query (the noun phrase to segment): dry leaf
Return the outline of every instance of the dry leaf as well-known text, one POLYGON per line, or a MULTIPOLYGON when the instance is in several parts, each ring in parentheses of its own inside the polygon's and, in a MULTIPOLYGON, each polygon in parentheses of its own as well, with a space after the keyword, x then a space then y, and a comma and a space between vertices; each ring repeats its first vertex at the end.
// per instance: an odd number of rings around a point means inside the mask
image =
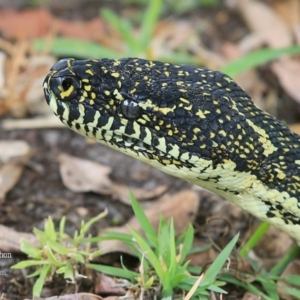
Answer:
POLYGON ((168 188, 168 186, 158 186, 150 190, 142 189, 144 188, 139 188, 129 187, 126 185, 114 184, 113 182, 112 186, 113 194, 114 198, 116 198, 121 201, 121 202, 126 204, 131 205, 131 202, 129 196, 129 192, 130 190, 139 201, 144 201, 150 199, 156 198, 160 196, 166 192, 168 188))
POLYGON ((280 60, 272 63, 272 67, 271 65, 273 71, 277 76, 282 86, 289 95, 295 100, 299 103, 300 103, 300 61, 293 58, 283 58, 280 60))
POLYGON ((262 300, 261 296, 258 296, 249 292, 246 292, 243 297, 242 300, 262 300))
POLYGON ((112 183, 108 176, 111 172, 111 168, 98 163, 83 159, 78 158, 65 154, 59 155, 60 168, 60 172, 64 185, 71 190, 75 192, 88 192, 93 191, 102 194, 111 194, 112 192, 111 187, 112 183))
POLYGON ((24 166, 25 165, 11 161, 7 162, 1 167, 0 172, 0 203, 4 201, 6 194, 16 185, 20 178, 22 174, 24 169, 24 166))
POLYGON ((115 294, 123 295, 126 293, 125 291, 115 279, 104 274, 97 274, 97 276, 94 288, 94 292, 97 294, 105 294, 107 295, 112 294, 117 295, 115 294))
POLYGON ((266 44, 273 48, 280 48, 290 46, 293 42, 293 38, 292 34, 287 25, 271 7, 262 2, 249 0, 244 0, 240 1, 238 7, 241 11, 243 15, 245 20, 255 36, 256 35, 266 44))
POLYGON ((130 204, 129 191, 131 190, 136 197, 140 200, 144 200, 158 197, 167 191, 167 186, 159 186, 151 190, 147 190, 140 188, 132 188, 125 185, 115 184, 109 179, 109 175, 111 172, 111 168, 89 160, 79 158, 65 154, 61 154, 59 157, 60 167, 60 172, 64 185, 71 190, 75 192, 90 192, 90 191, 106 195, 110 195, 126 204, 130 204))
MULTIPOLYGON (((152 204, 149 208, 145 209, 145 213, 155 229, 157 229, 160 215, 164 216, 164 218, 168 220, 172 217, 174 221, 174 225, 177 233, 182 233, 186 229, 188 225, 192 223, 197 213, 200 201, 198 193, 192 190, 185 190, 176 194, 170 195, 166 195, 158 201, 152 204)), ((117 252, 122 252, 132 254, 130 249, 120 241, 103 241, 98 243, 99 248, 103 249, 104 253, 117 252)), ((120 227, 116 227, 106 228, 105 231, 110 231, 129 234, 128 226, 142 234, 142 230, 136 218, 132 217, 128 223, 120 227)))
MULTIPOLYGON (((2 125, 3 129, 7 130, 22 129, 32 129, 53 128, 65 128, 65 126, 55 115, 51 113, 51 115, 44 115, 43 117, 39 117, 27 119, 7 119, 3 120, 2 125)), ((0 153, 0 157, 1 159, 1 155, 0 153)))
POLYGON ((30 148, 29 144, 25 141, 21 140, 4 140, 0 141, 0 162, 6 161, 14 157, 16 157, 28 154, 30 152, 30 148))
MULTIPOLYGON (((261 258, 263 257, 266 258, 270 259, 283 257, 287 252, 293 245, 294 244, 294 240, 286 233, 280 230, 279 230, 273 226, 270 226, 267 231, 264 235, 264 238, 260 240, 260 241, 254 249, 256 254, 261 258)), ((253 232, 257 229, 253 227, 253 232)))
POLYGON ((20 252, 20 241, 22 237, 35 246, 38 246, 39 244, 35 236, 32 234, 27 233, 23 232, 18 232, 10 228, 0 224, 0 251, 3 252, 20 252))
POLYGON ((298 0, 287 0, 283 1, 273 1, 272 4, 275 10, 289 27, 291 29, 293 29, 300 25, 300 1, 298 0))
POLYGON ((21 12, 17 12, 13 10, 2 10, 0 13, 0 31, 6 36, 11 38, 20 39, 26 39, 40 37, 44 37, 48 31, 51 24, 51 14, 47 10, 43 9, 36 10, 34 9, 28 9, 21 12))
MULTIPOLYGON (((43 298, 39 297, 34 297, 33 300, 103 300, 103 298, 98 295, 90 293, 79 293, 75 294, 68 294, 61 296, 56 296, 43 298)), ((30 299, 24 299, 27 300, 32 300, 30 299)))
MULTIPOLYGON (((189 260, 191 265, 194 266, 201 266, 205 265, 209 262, 210 262, 214 261, 218 254, 214 248, 212 247, 211 247, 207 250, 202 252, 198 252, 190 255, 188 256, 188 260, 189 260)), ((204 245, 208 244, 201 240, 195 240, 193 244, 193 247, 197 247, 206 246, 204 245)))

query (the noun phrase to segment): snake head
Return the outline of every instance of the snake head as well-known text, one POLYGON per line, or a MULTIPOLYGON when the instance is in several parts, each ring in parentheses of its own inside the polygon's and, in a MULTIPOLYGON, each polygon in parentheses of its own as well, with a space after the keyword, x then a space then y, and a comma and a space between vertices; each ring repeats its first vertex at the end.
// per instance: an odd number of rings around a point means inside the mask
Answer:
MULTIPOLYGON (((183 72, 176 66, 165 63, 136 59, 111 60, 107 59, 95 60, 85 60, 63 59, 56 63, 51 69, 44 82, 44 90, 46 101, 63 123, 75 131, 122 151, 148 161, 160 159, 163 164, 175 163, 179 166, 184 158, 187 164, 190 157, 188 152, 199 152, 193 144, 192 140, 199 136, 199 130, 195 129, 197 120, 194 109, 198 109, 189 98, 193 98, 188 95, 193 88, 188 89, 184 79, 189 70, 183 72), (183 78, 171 77, 171 72, 177 72, 183 78)), ((210 155, 204 148, 201 152, 210 155)))
POLYGON ((51 69, 44 82, 44 88, 46 100, 56 115, 60 118, 63 123, 75 131, 151 164, 165 168, 171 173, 185 167, 190 169, 199 163, 204 170, 208 165, 214 168, 218 164, 231 159, 239 169, 245 169, 246 159, 238 159, 242 155, 254 164, 256 156, 264 150, 260 145, 256 147, 251 133, 252 127, 247 124, 245 115, 238 106, 239 102, 233 100, 232 95, 241 99, 241 95, 245 102, 241 107, 253 106, 251 99, 227 76, 219 72, 187 66, 174 65, 166 63, 133 58, 127 58, 118 60, 105 59, 97 60, 84 60, 64 59, 56 63, 51 69), (242 142, 250 147, 240 149, 235 145, 241 145, 242 142))

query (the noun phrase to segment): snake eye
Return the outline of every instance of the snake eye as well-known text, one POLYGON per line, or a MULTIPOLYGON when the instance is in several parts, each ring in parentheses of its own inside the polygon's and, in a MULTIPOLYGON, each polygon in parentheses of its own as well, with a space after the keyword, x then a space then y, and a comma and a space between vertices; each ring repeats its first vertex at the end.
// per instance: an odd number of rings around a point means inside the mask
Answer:
POLYGON ((67 78, 63 79, 62 83, 62 87, 64 91, 66 91, 70 88, 73 83, 73 79, 71 78, 67 78))
POLYGON ((137 102, 128 100, 124 100, 121 104, 121 110, 124 115, 128 118, 131 119, 139 117, 140 113, 141 113, 141 109, 137 102))
POLYGON ((61 100, 62 101, 69 101, 73 99, 78 95, 78 91, 80 90, 80 81, 78 78, 69 76, 59 76, 57 77, 52 77, 49 81, 49 87, 52 92, 56 95, 57 99, 61 100))

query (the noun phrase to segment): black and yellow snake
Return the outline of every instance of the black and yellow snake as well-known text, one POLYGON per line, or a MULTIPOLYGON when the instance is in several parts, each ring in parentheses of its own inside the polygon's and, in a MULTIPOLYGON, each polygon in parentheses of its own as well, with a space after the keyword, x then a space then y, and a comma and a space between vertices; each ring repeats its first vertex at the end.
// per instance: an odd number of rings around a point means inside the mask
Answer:
POLYGON ((51 69, 44 82, 44 91, 47 102, 63 123, 75 131, 152 165, 170 174, 194 183, 223 196, 260 219, 268 221, 300 241, 300 137, 292 132, 280 121, 256 107, 249 96, 227 75, 211 70, 134 58, 125 58, 118 60, 103 59, 97 60, 83 60, 65 59, 58 62, 51 69))

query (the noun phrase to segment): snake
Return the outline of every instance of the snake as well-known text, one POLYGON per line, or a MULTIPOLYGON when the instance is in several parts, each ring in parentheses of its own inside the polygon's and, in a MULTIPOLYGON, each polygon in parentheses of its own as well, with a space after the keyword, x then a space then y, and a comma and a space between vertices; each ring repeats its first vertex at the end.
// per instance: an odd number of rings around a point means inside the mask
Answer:
POLYGON ((192 66, 175 64, 138 58, 76 60, 71 58, 65 58, 55 63, 44 80, 43 87, 46 101, 57 117, 68 127, 76 132, 149 164, 167 173, 207 189, 232 202, 259 219, 267 222, 284 231, 299 242, 300 238, 300 136, 294 133, 282 122, 256 106, 251 98, 231 77, 218 71, 192 66))

